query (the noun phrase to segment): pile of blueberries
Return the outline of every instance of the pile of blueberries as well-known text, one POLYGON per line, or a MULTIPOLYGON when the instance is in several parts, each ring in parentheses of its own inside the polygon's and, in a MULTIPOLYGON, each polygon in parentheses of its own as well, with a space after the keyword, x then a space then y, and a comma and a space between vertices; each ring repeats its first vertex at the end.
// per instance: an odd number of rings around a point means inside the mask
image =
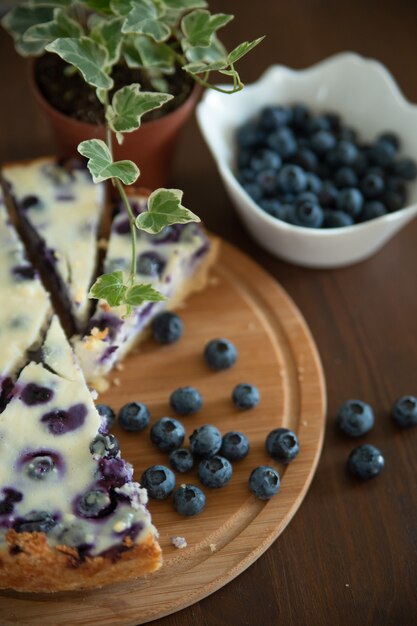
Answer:
MULTIPOLYGON (((175 490, 176 480, 173 470, 181 474, 190 472, 196 464, 200 483, 207 488, 221 488, 230 482, 233 472, 232 464, 246 457, 251 447, 245 433, 234 431, 222 435, 216 426, 209 424, 196 428, 189 438, 189 448, 183 447, 186 432, 183 425, 177 418, 163 417, 153 423, 150 429, 150 439, 161 451, 168 454, 171 468, 163 465, 154 465, 144 470, 140 483, 147 489, 149 497, 160 500, 168 498, 173 492, 173 506, 179 514, 190 516, 198 514, 203 510, 206 500, 203 489, 191 484, 184 484, 175 490)), ((265 444, 268 454, 278 462, 288 465, 299 453, 299 444, 296 434, 285 428, 278 428, 268 434, 265 444)), ((205 362, 212 370, 219 371, 232 367, 237 359, 237 349, 228 339, 213 339, 205 346, 204 355, 205 362)), ((277 494, 280 488, 280 478, 276 469, 269 466, 259 466, 252 471, 249 480, 249 489, 257 497, 265 501, 277 494)), ((175 313, 165 312, 155 318, 152 325, 153 336, 159 344, 175 343, 181 337, 183 326, 180 318, 175 313)), ((186 417, 197 413, 203 405, 203 398, 196 388, 188 386, 176 389, 170 396, 170 406, 177 415, 186 417)), ((139 402, 130 402, 122 407, 118 414, 119 426, 127 431, 138 432, 143 430, 150 424, 150 414, 147 406, 139 402)), ((242 383, 235 386, 231 396, 233 403, 238 410, 249 410, 258 405, 260 398, 259 390, 251 384, 242 383)), ((110 406, 99 404, 97 408, 100 415, 106 420, 108 430, 115 424, 116 415, 110 406)))
POLYGON ((410 158, 397 158, 401 145, 397 135, 390 132, 381 133, 371 145, 361 142, 355 130, 343 124, 338 113, 313 114, 303 103, 290 106, 268 106, 262 109, 258 116, 239 128, 236 135, 237 147, 237 177, 248 194, 269 215, 294 225, 312 228, 333 228, 346 226, 370 220, 405 207, 407 203, 407 183, 417 178, 417 164, 410 158))
MULTIPOLYGON (((346 402, 341 406, 337 414, 337 425, 344 434, 354 438, 363 436, 373 428, 375 419, 372 407, 363 401, 354 399, 346 402)), ((385 461, 381 451, 371 444, 364 444, 352 450, 347 461, 347 469, 354 476, 362 480, 367 480, 379 475, 384 467, 385 461)), ((406 395, 396 400, 392 408, 391 415, 397 426, 404 428, 417 425, 417 396, 406 395)))

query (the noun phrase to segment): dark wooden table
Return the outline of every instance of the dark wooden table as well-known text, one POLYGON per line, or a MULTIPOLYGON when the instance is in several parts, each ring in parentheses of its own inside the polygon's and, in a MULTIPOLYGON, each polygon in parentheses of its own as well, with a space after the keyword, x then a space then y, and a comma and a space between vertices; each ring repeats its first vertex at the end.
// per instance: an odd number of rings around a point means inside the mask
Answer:
MULTIPOLYGON (((179 145, 172 181, 185 191, 186 202, 206 221, 208 227, 243 249, 274 275, 298 304, 311 328, 321 354, 328 386, 328 424, 322 459, 308 495, 289 527, 257 562, 227 586, 193 606, 157 622, 160 626, 269 625, 278 624, 308 625, 417 624, 417 429, 401 432, 392 425, 389 414, 392 401, 401 394, 417 394, 417 221, 411 224, 371 259, 347 269, 316 271, 291 266, 263 252, 245 233, 232 208, 208 151, 193 120, 186 129, 179 145), (336 434, 333 417, 340 403, 354 396, 373 404, 377 424, 366 440, 380 447, 387 461, 383 474, 371 483, 357 485, 348 479, 344 471, 345 459, 355 443, 336 434)), ((236 12, 236 20, 223 31, 224 41, 230 48, 241 40, 267 34, 265 42, 239 66, 245 82, 252 82, 271 63, 280 62, 297 68, 307 66, 333 53, 349 49, 381 60, 393 73, 407 98, 417 102, 417 6, 415 0, 304 0, 222 1, 210 2, 212 11, 236 12)), ((9 38, 0 33, 0 74, 3 86, 0 98, 0 160, 9 160, 49 153, 54 149, 49 132, 28 90, 24 62, 15 55, 9 38)))

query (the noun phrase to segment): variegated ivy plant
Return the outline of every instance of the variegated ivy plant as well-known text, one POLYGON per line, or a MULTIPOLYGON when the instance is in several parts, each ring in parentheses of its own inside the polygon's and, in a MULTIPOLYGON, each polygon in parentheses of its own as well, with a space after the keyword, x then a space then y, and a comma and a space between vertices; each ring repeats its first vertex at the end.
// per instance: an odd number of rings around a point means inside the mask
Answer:
POLYGON ((140 174, 137 165, 130 160, 114 161, 112 154, 112 139, 114 134, 120 144, 123 140, 123 134, 139 129, 143 115, 165 104, 172 96, 168 93, 164 76, 174 72, 178 65, 203 86, 232 93, 244 87, 234 64, 257 45, 263 38, 240 44, 229 53, 218 39, 217 32, 233 19, 233 15, 209 13, 206 0, 29 0, 10 11, 2 20, 2 24, 13 37, 17 51, 24 56, 38 56, 46 52, 55 53, 81 74, 86 83, 95 88, 97 96, 104 107, 107 132, 106 142, 96 139, 84 141, 78 146, 79 153, 88 159, 87 164, 95 183, 111 180, 118 189, 129 216, 132 242, 132 256, 129 276, 117 271, 100 276, 90 290, 90 297, 104 299, 112 306, 126 305, 128 311, 144 302, 165 299, 150 284, 136 284, 136 227, 154 235, 171 224, 199 221, 198 217, 182 205, 182 191, 175 189, 158 189, 149 196, 147 211, 135 217, 123 185, 134 185, 140 174), (143 92, 139 84, 131 84, 113 93, 112 69, 118 63, 125 63, 131 68, 141 68, 148 73, 155 92, 143 92), (226 76, 230 82, 230 88, 224 89, 209 83, 210 75, 215 71, 226 76))

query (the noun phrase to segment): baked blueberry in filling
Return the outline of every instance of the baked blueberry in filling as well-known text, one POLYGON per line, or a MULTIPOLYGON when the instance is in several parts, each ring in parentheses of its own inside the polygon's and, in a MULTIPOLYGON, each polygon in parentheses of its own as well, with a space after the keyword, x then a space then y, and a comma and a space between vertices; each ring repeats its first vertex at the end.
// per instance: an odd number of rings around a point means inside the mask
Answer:
POLYGON ((40 386, 34 383, 30 383, 26 385, 21 393, 20 397, 23 402, 29 406, 48 403, 52 399, 54 392, 49 388, 40 386))
POLYGON ((67 410, 56 409, 42 416, 41 422, 46 424, 51 434, 57 435, 61 435, 79 428, 84 423, 87 412, 85 405, 80 403, 72 406, 67 410))
POLYGON ((14 504, 20 502, 23 498, 23 494, 15 489, 9 488, 3 488, 3 492, 4 496, 2 500, 0 500, 0 515, 8 515, 12 513, 14 508, 14 504))
POLYGON ((19 281, 33 280, 36 276, 36 273, 32 266, 28 265, 23 265, 21 266, 17 266, 12 268, 12 272, 15 279, 19 281))
POLYGON ((79 514, 87 518, 100 518, 109 514, 116 506, 113 502, 108 492, 100 489, 95 489, 85 493, 78 501, 76 508, 79 514))
POLYGON ((14 523, 13 527, 18 533, 27 532, 38 532, 49 533, 57 523, 56 519, 48 512, 44 511, 33 511, 22 518, 18 518, 14 523))
POLYGON ((90 445, 90 452, 94 455, 104 458, 115 458, 119 454, 120 448, 119 443, 117 439, 113 434, 109 433, 110 434, 98 434, 93 440, 90 445))
POLYGON ((148 276, 160 276, 165 266, 165 260, 161 256, 156 253, 152 252, 146 252, 139 255, 137 259, 137 273, 142 274, 148 276))

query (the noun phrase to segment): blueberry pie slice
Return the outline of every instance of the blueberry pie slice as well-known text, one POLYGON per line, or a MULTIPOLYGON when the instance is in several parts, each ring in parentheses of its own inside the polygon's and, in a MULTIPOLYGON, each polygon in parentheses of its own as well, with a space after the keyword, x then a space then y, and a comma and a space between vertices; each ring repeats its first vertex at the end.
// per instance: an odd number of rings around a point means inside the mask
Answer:
POLYGON ((117 439, 106 431, 106 421, 99 416, 83 376, 57 318, 53 317, 43 343, 30 354, 30 360, 23 368, 14 384, 10 399, 0 418, 0 586, 23 591, 49 592, 96 587, 135 577, 158 569, 161 563, 161 552, 146 504, 147 492, 132 480, 132 466, 121 458, 117 439))
MULTIPOLYGON (((105 385, 104 378, 118 361, 122 359, 143 336, 151 321, 160 311, 177 307, 193 292, 200 290, 207 284, 208 271, 215 259, 217 251, 217 240, 209 239, 201 226, 195 223, 182 225, 175 225, 167 227, 157 235, 150 235, 140 230, 137 234, 137 264, 138 282, 151 284, 168 299, 161 302, 146 302, 135 308, 130 316, 126 317, 126 311, 124 306, 112 308, 104 301, 99 302, 96 311, 90 320, 84 333, 73 338, 73 346, 87 381, 100 391, 105 385)), ((130 267, 131 245, 129 222, 125 210, 121 207, 113 222, 103 269, 107 272, 119 270, 128 272, 130 267)), ((147 209, 147 199, 145 195, 131 196, 132 206, 136 214, 147 209)))
POLYGON ((88 292, 95 277, 97 257, 97 234, 104 206, 104 186, 94 184, 88 171, 79 159, 59 160, 50 157, 38 159, 25 163, 7 165, 3 169, 3 177, 17 209, 25 237, 35 256, 39 259, 45 282, 52 293, 56 292, 63 304, 62 308, 67 314, 67 323, 71 333, 84 327, 90 314, 91 302, 88 297, 88 292))

